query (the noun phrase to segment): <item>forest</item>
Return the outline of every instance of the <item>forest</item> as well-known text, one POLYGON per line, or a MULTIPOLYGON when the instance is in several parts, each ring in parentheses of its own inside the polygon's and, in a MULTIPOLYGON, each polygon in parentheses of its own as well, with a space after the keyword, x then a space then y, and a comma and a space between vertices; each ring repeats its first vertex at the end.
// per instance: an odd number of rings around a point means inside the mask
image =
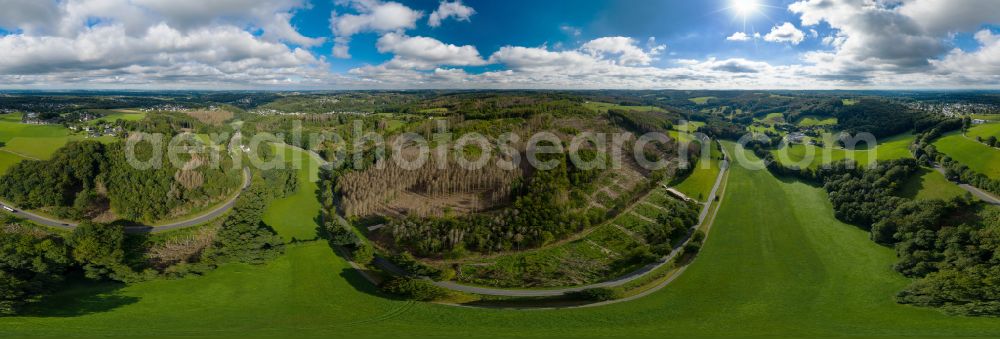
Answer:
POLYGON ((120 219, 143 222, 153 222, 165 217, 175 216, 194 206, 219 201, 239 187, 242 180, 241 170, 234 167, 228 153, 222 152, 221 160, 214 163, 207 149, 193 150, 188 154, 178 155, 179 159, 185 162, 182 169, 171 166, 167 142, 162 143, 159 150, 154 150, 151 142, 137 142, 134 150, 135 158, 162 164, 159 168, 137 168, 128 163, 125 142, 117 142, 106 145, 95 141, 72 142, 57 151, 50 160, 25 160, 11 167, 0 179, 0 196, 23 208, 32 209, 47 208, 58 216, 78 220, 92 219, 110 210, 120 219))

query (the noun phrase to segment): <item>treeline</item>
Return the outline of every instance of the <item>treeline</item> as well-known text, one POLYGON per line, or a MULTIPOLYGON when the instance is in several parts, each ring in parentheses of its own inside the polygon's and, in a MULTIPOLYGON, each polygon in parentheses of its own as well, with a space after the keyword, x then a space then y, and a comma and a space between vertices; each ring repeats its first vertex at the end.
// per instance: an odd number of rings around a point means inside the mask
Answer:
MULTIPOLYGON (((193 230, 154 236, 126 232, 122 225, 82 222, 68 235, 62 236, 48 232, 10 216, 0 216, 0 272, 0 314, 18 314, 28 304, 40 301, 48 294, 61 288, 65 278, 78 275, 90 280, 132 283, 163 277, 175 277, 206 272, 225 262, 264 263, 283 252, 283 241, 262 220, 262 215, 269 201, 282 195, 282 187, 273 187, 264 180, 255 180, 254 184, 240 196, 233 209, 219 223, 213 222, 193 230)), ((282 175, 265 175, 265 177, 279 177, 282 175)))
POLYGON ((221 152, 221 160, 214 164, 206 149, 178 156, 185 164, 185 168, 176 168, 170 164, 167 142, 158 150, 154 150, 152 143, 139 142, 134 149, 134 159, 151 164, 160 164, 159 168, 138 168, 129 162, 125 144, 121 142, 104 145, 95 141, 72 142, 57 151, 50 160, 41 161, 31 160, 23 161, 11 167, 0 179, 0 196, 25 209, 51 208, 57 216, 75 219, 88 219, 111 207, 119 218, 128 220, 151 222, 198 204, 206 204, 224 197, 242 182, 241 170, 233 168, 233 163, 227 152, 221 152), (153 159, 157 152, 160 158, 153 159))
POLYGON ((836 110, 834 116, 838 118, 838 126, 842 130, 852 134, 868 132, 877 137, 886 137, 903 133, 913 130, 916 134, 937 129, 942 133, 961 128, 962 120, 958 118, 948 118, 943 116, 919 112, 911 109, 901 104, 884 100, 874 99, 863 99, 852 105, 845 105, 836 110))
POLYGON ((894 247, 899 258, 894 267, 897 271, 916 280, 897 295, 897 300, 902 303, 942 308, 951 313, 970 315, 1000 315, 1000 284, 995 283, 1000 274, 1000 210, 975 202, 971 196, 957 198, 950 201, 932 200, 910 200, 892 196, 892 192, 919 167, 915 160, 907 159, 882 163, 870 170, 850 170, 842 168, 831 174, 825 185, 839 219, 869 228, 873 240, 894 247))
POLYGON ((945 171, 945 177, 952 181, 967 184, 992 193, 1000 195, 1000 180, 990 178, 984 174, 978 172, 942 153, 937 150, 933 143, 936 138, 940 136, 940 133, 921 135, 912 146, 915 157, 928 166, 934 166, 938 163, 945 171))
POLYGON ((951 313, 970 315, 1000 315, 1000 285, 994 282, 1000 273, 1000 210, 977 202, 969 195, 948 201, 934 200, 911 200, 897 196, 896 192, 904 182, 914 175, 930 155, 918 147, 916 154, 923 160, 905 159, 880 162, 872 168, 859 167, 844 161, 816 171, 789 169, 770 161, 769 168, 780 175, 791 175, 821 183, 828 193, 837 219, 867 229, 873 241, 895 248, 898 258, 894 270, 916 280, 897 295, 897 302, 924 306, 939 307, 951 313))

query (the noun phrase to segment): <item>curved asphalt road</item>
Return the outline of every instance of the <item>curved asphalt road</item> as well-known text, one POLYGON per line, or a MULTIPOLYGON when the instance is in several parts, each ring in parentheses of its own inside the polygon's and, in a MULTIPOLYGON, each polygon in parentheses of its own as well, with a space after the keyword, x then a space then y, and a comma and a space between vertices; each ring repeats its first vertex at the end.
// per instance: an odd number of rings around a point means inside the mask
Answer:
MULTIPOLYGON (((956 184, 961 188, 965 190, 987 203, 1000 206, 1000 199, 987 192, 982 190, 977 187, 971 185, 965 184, 956 184)), ((946 175, 946 170, 936 163, 933 168, 943 175, 946 175)))

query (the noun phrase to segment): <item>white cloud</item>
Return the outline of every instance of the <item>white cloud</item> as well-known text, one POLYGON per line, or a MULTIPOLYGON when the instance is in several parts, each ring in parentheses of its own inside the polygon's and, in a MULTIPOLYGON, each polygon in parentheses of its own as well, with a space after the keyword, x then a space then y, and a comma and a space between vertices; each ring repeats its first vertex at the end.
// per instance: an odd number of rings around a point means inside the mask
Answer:
POLYGON ((725 39, 728 41, 746 41, 750 40, 750 36, 743 32, 736 32, 734 33, 725 39))
POLYGON ((450 18, 454 18, 458 21, 470 21, 470 17, 476 13, 474 9, 462 4, 461 0, 457 0, 453 2, 441 1, 437 10, 433 11, 428 19, 428 25, 432 27, 437 27, 441 25, 442 21, 450 18))
POLYGON ((647 51, 638 47, 635 40, 631 38, 618 36, 619 37, 604 37, 592 40, 582 45, 581 51, 588 53, 595 57, 614 56, 618 56, 618 63, 622 65, 649 65, 667 47, 664 45, 656 45, 655 38, 650 38, 647 51))
POLYGON ((290 81, 304 83, 331 78, 331 74, 319 71, 328 67, 324 60, 303 49, 288 45, 313 46, 324 39, 304 37, 290 24, 292 13, 306 4, 297 0, 258 1, 250 3, 232 0, 206 2, 190 0, 170 1, 170 6, 160 0, 89 0, 57 2, 4 0, 0 5, 5 9, 0 16, 0 27, 21 32, 0 37, 0 82, 26 83, 32 81, 48 84, 79 84, 143 86, 160 83, 196 84, 227 83, 237 86, 259 86, 290 81))
POLYGON ((383 2, 376 0, 355 0, 347 2, 359 13, 355 14, 339 14, 335 12, 331 12, 330 25, 331 29, 335 36, 334 42, 333 55, 339 58, 350 58, 348 43, 349 44, 351 36, 364 32, 377 32, 382 33, 415 28, 418 20, 423 16, 423 12, 415 10, 396 2, 383 2))
MULTIPOLYGON (((877 2, 869 0, 803 0, 790 5, 788 10, 801 15, 802 24, 809 27, 826 21, 835 32, 836 38, 826 39, 827 43, 835 47, 831 61, 824 67, 836 70, 848 76, 862 75, 868 72, 883 71, 901 73, 924 71, 929 67, 929 59, 937 57, 946 51, 945 35, 934 34, 920 25, 921 17, 912 17, 901 13, 901 6, 893 6, 888 2, 877 2)), ((956 1, 952 1, 953 6, 964 6, 956 1)))
POLYGON ((904 1, 898 9, 899 14, 915 19, 917 24, 923 27, 928 34, 940 36, 958 32, 968 32, 978 29, 984 24, 994 24, 1000 21, 1000 13, 997 9, 998 2, 994 0, 920 0, 918 1, 904 1))
POLYGON ((486 63, 475 47, 470 45, 458 46, 451 44, 446 44, 436 39, 425 37, 412 37, 399 33, 387 33, 378 40, 376 47, 381 53, 392 53, 396 56, 390 61, 390 65, 400 68, 430 69, 440 65, 455 66, 478 66, 486 63))
POLYGON ((1000 35, 994 34, 989 30, 981 30, 974 35, 979 45, 979 49, 973 52, 966 52, 956 48, 949 53, 941 60, 932 61, 938 72, 945 74, 963 74, 968 79, 980 78, 990 79, 994 82, 1000 81, 1000 35))
POLYGON ((781 43, 789 43, 793 45, 797 45, 805 39, 805 34, 788 21, 779 26, 774 26, 768 34, 763 37, 765 41, 781 43))
POLYGON ((579 37, 582 33, 582 31, 580 28, 567 25, 561 25, 559 29, 568 35, 575 37, 579 37))

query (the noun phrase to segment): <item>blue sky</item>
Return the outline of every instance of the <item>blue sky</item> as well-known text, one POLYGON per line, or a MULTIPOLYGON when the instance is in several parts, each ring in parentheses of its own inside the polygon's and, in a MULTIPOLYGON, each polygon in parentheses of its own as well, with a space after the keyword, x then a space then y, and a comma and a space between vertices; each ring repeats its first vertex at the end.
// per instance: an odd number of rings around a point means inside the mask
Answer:
POLYGON ((708 0, 704 1, 648 0, 558 0, 536 1, 440 0, 401 1, 365 0, 52 0, 2 0, 5 10, 0 15, 0 88, 183 88, 292 89, 421 88, 706 88, 710 89, 949 88, 997 88, 1000 84, 1000 7, 995 0, 708 0))

